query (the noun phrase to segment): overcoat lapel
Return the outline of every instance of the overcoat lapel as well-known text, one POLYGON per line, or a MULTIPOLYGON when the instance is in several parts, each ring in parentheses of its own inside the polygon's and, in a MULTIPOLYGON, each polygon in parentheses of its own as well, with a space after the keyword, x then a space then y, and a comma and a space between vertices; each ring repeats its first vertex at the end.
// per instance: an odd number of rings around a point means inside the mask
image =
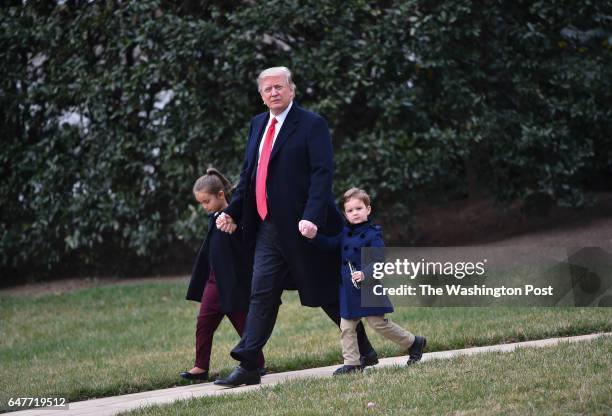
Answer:
POLYGON ((253 151, 253 156, 254 161, 257 161, 259 154, 259 149, 260 145, 269 117, 261 116, 254 126, 254 130, 257 134, 256 138, 256 145, 253 151))
POLYGON ((270 162, 274 159, 275 155, 277 155, 281 148, 286 142, 291 135, 296 129, 299 121, 297 106, 295 102, 294 103, 286 118, 278 135, 274 144, 270 158, 270 162))

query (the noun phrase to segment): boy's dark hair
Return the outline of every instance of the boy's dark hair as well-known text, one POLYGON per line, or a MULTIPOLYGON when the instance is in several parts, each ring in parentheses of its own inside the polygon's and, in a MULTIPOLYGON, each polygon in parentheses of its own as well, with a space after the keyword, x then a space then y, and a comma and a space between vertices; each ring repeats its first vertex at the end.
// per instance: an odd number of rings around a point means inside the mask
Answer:
POLYGON ((217 195, 220 191, 224 191, 224 195, 227 202, 229 203, 232 186, 231 182, 214 167, 209 167, 206 172, 206 174, 197 179, 193 187, 193 194, 203 192, 217 195))
POLYGON ((359 199, 364 203, 366 207, 370 206, 370 197, 364 190, 354 187, 345 192, 342 199, 342 207, 344 212, 344 207, 346 203, 349 199, 355 198, 359 199))

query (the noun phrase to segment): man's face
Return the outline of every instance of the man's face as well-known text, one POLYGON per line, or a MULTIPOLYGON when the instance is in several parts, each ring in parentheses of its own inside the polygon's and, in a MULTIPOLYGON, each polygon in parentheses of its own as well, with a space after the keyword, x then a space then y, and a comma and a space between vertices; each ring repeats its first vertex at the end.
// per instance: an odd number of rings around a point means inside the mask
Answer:
POLYGON ((285 76, 280 75, 278 76, 268 76, 262 80, 259 86, 259 91, 263 100, 266 105, 275 116, 283 112, 294 98, 294 92, 287 83, 285 76))

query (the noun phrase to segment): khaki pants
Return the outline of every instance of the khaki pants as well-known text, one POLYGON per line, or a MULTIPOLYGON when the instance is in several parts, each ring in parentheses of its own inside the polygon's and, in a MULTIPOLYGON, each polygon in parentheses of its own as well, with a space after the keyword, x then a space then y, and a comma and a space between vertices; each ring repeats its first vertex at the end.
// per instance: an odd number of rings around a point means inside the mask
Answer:
MULTIPOLYGON (((382 316, 367 316, 365 319, 370 327, 371 327, 378 333, 401 346, 403 349, 408 350, 415 340, 415 336, 381 315, 382 316)), ((356 327, 361 319, 346 319, 342 318, 340 323, 342 352, 345 365, 360 365, 360 356, 357 339, 356 327)))

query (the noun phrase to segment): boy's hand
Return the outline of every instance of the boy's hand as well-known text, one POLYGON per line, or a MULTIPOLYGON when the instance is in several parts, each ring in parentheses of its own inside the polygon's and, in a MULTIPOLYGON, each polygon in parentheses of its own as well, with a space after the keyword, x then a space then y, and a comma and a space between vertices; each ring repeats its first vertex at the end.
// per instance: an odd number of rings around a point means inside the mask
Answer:
POLYGON ((351 276, 353 282, 362 282, 365 278, 364 274, 360 271, 355 271, 351 276))

